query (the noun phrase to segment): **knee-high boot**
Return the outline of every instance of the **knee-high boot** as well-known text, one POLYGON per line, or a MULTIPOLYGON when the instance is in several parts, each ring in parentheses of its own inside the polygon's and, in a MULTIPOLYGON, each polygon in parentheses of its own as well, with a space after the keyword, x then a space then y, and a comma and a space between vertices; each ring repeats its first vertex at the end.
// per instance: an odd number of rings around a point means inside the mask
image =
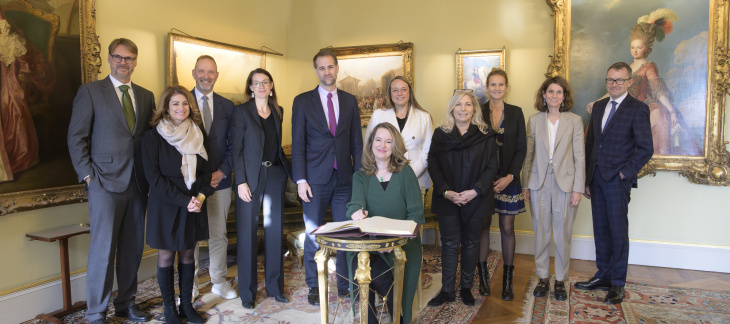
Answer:
POLYGON ((194 324, 200 324, 205 323, 203 319, 194 308, 192 305, 192 291, 194 271, 195 265, 192 263, 188 264, 178 263, 180 305, 180 315, 187 318, 187 323, 194 324))
POLYGON ((158 266, 157 269, 158 282, 164 305, 164 313, 165 323, 172 324, 180 324, 175 302, 174 281, 174 267, 172 266, 162 268, 158 266))
POLYGON ((503 284, 502 299, 507 301, 511 301, 514 297, 513 292, 513 285, 512 283, 513 279, 513 275, 514 265, 504 265, 503 270, 503 284))
POLYGON ((479 282, 479 294, 483 296, 488 296, 492 293, 489 284, 489 272, 487 262, 477 262, 477 271, 479 282))

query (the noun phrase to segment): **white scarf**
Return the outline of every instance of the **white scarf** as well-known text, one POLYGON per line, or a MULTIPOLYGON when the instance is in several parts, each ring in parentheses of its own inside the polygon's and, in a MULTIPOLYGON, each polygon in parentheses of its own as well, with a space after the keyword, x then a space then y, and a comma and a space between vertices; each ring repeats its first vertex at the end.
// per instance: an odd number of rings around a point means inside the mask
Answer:
POLYGON ((206 160, 208 160, 208 156, 203 144, 203 134, 199 127, 192 122, 190 118, 186 118, 180 125, 176 126, 166 118, 163 118, 156 127, 157 132, 171 145, 176 148, 182 156, 182 164, 181 169, 187 188, 191 190, 192 184, 196 181, 197 155, 199 155, 206 160))

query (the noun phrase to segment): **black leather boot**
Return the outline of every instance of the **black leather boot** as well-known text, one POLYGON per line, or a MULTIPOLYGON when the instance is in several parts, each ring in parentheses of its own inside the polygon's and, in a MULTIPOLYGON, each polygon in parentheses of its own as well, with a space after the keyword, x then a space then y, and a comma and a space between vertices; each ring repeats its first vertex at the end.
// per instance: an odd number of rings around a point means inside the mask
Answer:
POLYGON ((511 301, 514 297, 513 292, 513 285, 512 283, 513 279, 513 275, 514 265, 504 265, 503 270, 503 284, 502 299, 507 301, 511 301))
POLYGON ((487 261, 483 262, 477 262, 477 273, 479 281, 479 294, 482 296, 488 296, 492 293, 489 284, 489 275, 487 261))
POLYGON ((158 282, 163 301, 164 309, 164 315, 165 323, 172 324, 179 324, 181 323, 177 313, 174 286, 174 267, 172 266, 161 268, 158 265, 157 270, 158 282))
POLYGON ((179 281, 178 282, 179 286, 180 304, 179 308, 181 316, 187 318, 187 323, 194 324, 200 324, 205 323, 203 319, 194 308, 192 305, 192 294, 194 274, 194 270, 195 266, 194 263, 186 264, 179 263, 178 266, 179 281))

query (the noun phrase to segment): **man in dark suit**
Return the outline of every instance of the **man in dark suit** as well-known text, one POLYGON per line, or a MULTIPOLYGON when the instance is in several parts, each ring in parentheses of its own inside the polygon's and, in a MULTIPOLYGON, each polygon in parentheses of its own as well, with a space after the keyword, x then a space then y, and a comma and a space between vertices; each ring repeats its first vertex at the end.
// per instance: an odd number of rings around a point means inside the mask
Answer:
MULTIPOLYGON (((292 110, 292 154, 293 180, 297 182, 299 196, 303 202, 303 216, 307 233, 304 245, 304 257, 306 280, 309 289, 308 302, 313 305, 319 305, 319 297, 317 271, 314 254, 318 248, 313 236, 308 234, 324 223, 324 215, 329 205, 331 209, 334 221, 346 221, 347 204, 351 198, 352 174, 361 167, 361 157, 363 144, 359 111, 356 99, 353 95, 336 88, 336 80, 339 68, 335 54, 327 50, 322 50, 315 55, 313 60, 315 71, 320 81, 319 86, 313 90, 298 95, 294 100, 292 110)), ((338 275, 338 295, 345 297, 348 293, 347 268, 344 252, 338 252, 336 267, 338 275)))
POLYGON ((644 103, 634 98, 627 92, 632 83, 631 77, 632 69, 627 63, 619 62, 612 65, 607 71, 606 84, 609 96, 594 103, 594 112, 590 118, 585 150, 586 158, 586 183, 585 196, 591 200, 593 218, 594 238, 596 249, 596 265, 598 270, 594 276, 587 281, 577 282, 575 288, 593 290, 597 289, 609 291, 603 301, 614 304, 621 303, 625 296, 624 288, 627 270, 629 250, 628 225, 628 209, 631 187, 637 188, 637 174, 653 155, 653 147, 649 107, 644 103))
POLYGON ((107 78, 82 85, 79 89, 74 102, 67 140, 73 165, 80 181, 85 182, 88 193, 91 235, 87 269, 87 319, 92 323, 105 323, 106 312, 113 283, 115 260, 118 290, 119 294, 114 301, 115 316, 124 317, 137 322, 149 321, 151 317, 137 309, 134 302, 137 289, 137 274, 143 250, 144 222, 149 187, 143 171, 140 147, 140 140, 143 133, 150 128, 149 121, 155 107, 154 96, 151 92, 131 82, 131 76, 137 63, 138 48, 131 40, 121 38, 111 41, 108 60, 111 72, 107 78))
MULTIPOLYGON (((208 249, 210 260, 210 276, 212 284, 211 292, 225 299, 234 299, 238 297, 235 291, 226 280, 227 268, 227 248, 228 244, 226 223, 229 209, 231 204, 231 173, 232 169, 231 146, 229 139, 230 123, 234 105, 231 101, 212 91, 218 77, 217 65, 213 57, 204 54, 197 59, 195 67, 192 71, 192 75, 197 85, 192 91, 203 118, 203 128, 207 135, 209 149, 208 153, 209 161, 215 170, 212 175, 211 185, 215 190, 214 194, 207 198, 207 207, 209 231, 208 249)), ((193 286, 193 298, 198 295, 197 276, 198 245, 195 249, 196 268, 195 282, 193 286)))

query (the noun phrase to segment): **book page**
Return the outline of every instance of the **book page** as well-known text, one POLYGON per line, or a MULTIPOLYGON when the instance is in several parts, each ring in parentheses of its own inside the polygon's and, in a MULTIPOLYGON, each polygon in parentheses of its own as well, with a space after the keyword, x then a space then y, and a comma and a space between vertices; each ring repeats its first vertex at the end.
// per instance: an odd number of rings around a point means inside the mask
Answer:
POLYGON ((388 218, 380 216, 374 216, 364 219, 365 223, 359 224, 362 231, 369 233, 375 233, 405 235, 413 234, 418 224, 411 220, 401 220, 388 218))
POLYGON ((330 222, 323 225, 311 233, 314 234, 320 234, 336 232, 350 229, 359 227, 354 223, 357 221, 351 220, 346 221, 336 222, 330 222))

